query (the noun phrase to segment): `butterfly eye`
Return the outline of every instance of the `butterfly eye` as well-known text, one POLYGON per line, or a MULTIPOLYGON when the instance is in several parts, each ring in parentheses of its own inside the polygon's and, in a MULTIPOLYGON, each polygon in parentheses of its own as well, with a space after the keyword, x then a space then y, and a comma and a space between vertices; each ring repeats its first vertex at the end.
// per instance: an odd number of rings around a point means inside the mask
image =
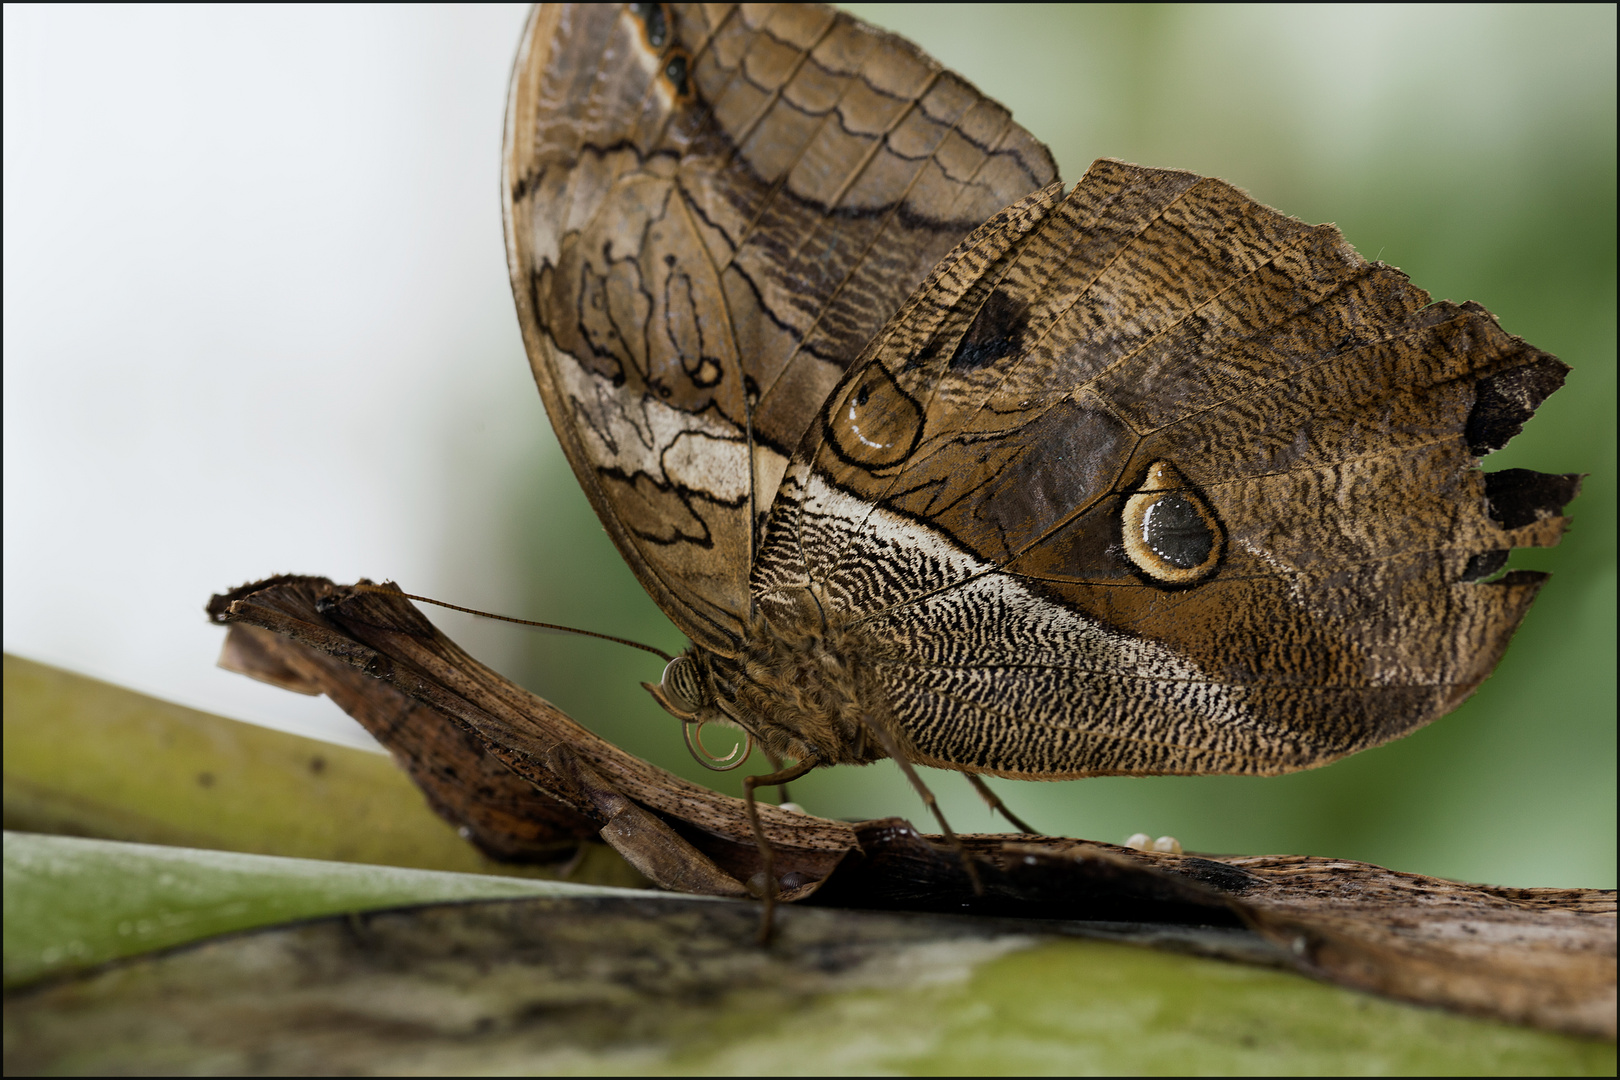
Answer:
POLYGON ((827 424, 827 436, 836 452, 848 462, 870 468, 881 468, 899 463, 910 456, 921 433, 921 411, 915 402, 901 390, 881 365, 873 364, 831 410, 827 424))
POLYGON ((1206 578, 1221 561, 1223 534, 1219 522, 1201 495, 1167 461, 1153 463, 1141 487, 1127 499, 1121 521, 1125 553, 1137 569, 1158 583, 1175 586, 1191 585, 1206 578))
POLYGON ((699 677, 698 666, 691 658, 683 655, 673 658, 666 666, 662 675, 659 689, 670 704, 688 714, 695 714, 706 702, 699 677))

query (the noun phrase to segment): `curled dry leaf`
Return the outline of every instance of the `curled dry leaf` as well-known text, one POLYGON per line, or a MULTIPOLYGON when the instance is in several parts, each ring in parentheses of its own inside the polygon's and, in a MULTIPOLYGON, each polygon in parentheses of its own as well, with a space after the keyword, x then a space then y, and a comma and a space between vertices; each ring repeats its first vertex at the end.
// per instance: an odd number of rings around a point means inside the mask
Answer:
MULTIPOLYGON (((774 848, 783 898, 824 905, 1055 919, 1247 927, 1277 949, 1256 952, 1319 978, 1385 995, 1562 1031, 1615 1037, 1616 927, 1613 891, 1499 888, 1402 873, 1363 863, 1308 857, 1239 857, 1147 852, 1069 838, 984 835, 962 837, 985 887, 977 896, 955 852, 898 818, 848 824, 761 805, 761 821, 774 848)), ((244 674, 329 695, 393 752, 437 810, 489 855, 516 860, 557 857, 582 840, 598 835, 663 889, 740 898, 761 865, 742 801, 701 788, 611 746, 543 700, 483 667, 440 633, 404 598, 341 587, 321 578, 281 577, 213 597, 209 614, 231 629, 224 662, 244 674)))

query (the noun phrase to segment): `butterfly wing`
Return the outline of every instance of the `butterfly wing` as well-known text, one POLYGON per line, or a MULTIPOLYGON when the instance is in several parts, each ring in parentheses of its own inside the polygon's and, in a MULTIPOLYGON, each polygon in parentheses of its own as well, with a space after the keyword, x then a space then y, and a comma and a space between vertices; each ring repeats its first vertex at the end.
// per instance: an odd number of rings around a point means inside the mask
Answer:
POLYGON ((1056 184, 1005 210, 948 257, 848 373, 797 450, 767 525, 753 584, 767 617, 807 589, 830 620, 860 629, 893 715, 885 719, 920 763, 1035 778, 1120 773, 1280 772, 1320 763, 1398 736, 1454 707, 1488 674, 1541 583, 1527 572, 1482 584, 1513 546, 1556 543, 1577 478, 1479 471, 1477 457, 1501 446, 1563 378, 1563 364, 1502 331, 1481 307, 1432 302, 1395 269, 1363 261, 1333 228, 1288 219, 1217 180, 1100 160, 1066 198, 1056 184))
POLYGON ((525 343, 538 386, 565 454, 609 534, 654 600, 693 641, 723 654, 734 651, 748 608, 747 582, 757 515, 768 509, 789 455, 850 363, 941 257, 991 214, 1057 175, 1050 154, 999 107, 905 41, 820 6, 540 5, 529 19, 510 87, 502 180, 509 265, 525 343))

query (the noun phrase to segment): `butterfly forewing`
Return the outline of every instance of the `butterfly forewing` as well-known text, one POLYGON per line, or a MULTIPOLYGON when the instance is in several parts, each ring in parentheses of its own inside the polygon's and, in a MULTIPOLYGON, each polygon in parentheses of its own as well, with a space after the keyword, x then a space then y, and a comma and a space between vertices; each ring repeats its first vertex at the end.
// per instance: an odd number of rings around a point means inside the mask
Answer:
POLYGON ((1397 271, 1361 260, 1332 227, 1311 227, 1261 206, 1219 181, 1101 161, 1061 204, 1039 194, 964 245, 951 272, 934 275, 849 373, 800 447, 768 526, 754 587, 766 599, 808 587, 832 619, 861 626, 899 730, 923 762, 1030 777, 1136 772, 1277 772, 1318 763, 1395 737, 1451 708, 1487 675, 1540 584, 1533 574, 1482 585, 1468 580, 1483 554, 1557 539, 1568 480, 1536 477, 1537 508, 1515 526, 1489 495, 1470 434, 1502 385, 1526 385, 1528 411, 1559 383, 1563 365, 1503 332, 1481 308, 1431 303, 1397 271))
POLYGON ((994 104, 910 44, 824 7, 640 5, 541 5, 530 18, 511 85, 503 176, 509 262, 523 333, 536 379, 568 459, 612 538, 653 598, 695 642, 722 653, 734 652, 749 612, 748 571, 754 544, 750 507, 763 516, 794 447, 845 370, 940 258, 995 211, 1056 177, 1050 154, 994 104))

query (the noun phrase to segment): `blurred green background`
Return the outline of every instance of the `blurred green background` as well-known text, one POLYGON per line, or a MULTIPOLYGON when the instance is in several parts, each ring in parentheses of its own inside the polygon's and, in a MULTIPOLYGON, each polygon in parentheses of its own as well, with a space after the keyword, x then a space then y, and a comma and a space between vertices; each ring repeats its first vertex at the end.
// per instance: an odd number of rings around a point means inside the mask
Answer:
MULTIPOLYGON (((1555 571, 1496 673, 1461 709, 1407 739, 1312 772, 1277 778, 1110 778, 1051 784, 992 782, 1015 809, 1044 831, 1119 842, 1133 831, 1175 835, 1194 851, 1315 854, 1365 860, 1404 870, 1507 885, 1615 887, 1615 7, 849 6, 859 16, 911 38, 1003 103, 1053 150, 1070 184, 1101 155, 1222 176, 1266 203, 1311 222, 1335 221, 1363 255, 1399 266, 1436 297, 1479 300, 1512 332, 1562 357, 1575 371, 1519 438, 1486 465, 1590 473, 1561 548, 1517 554, 1512 565, 1555 571)), ((685 643, 642 591, 595 520, 549 432, 537 432, 513 461, 506 524, 525 579, 503 610, 645 640, 674 652, 685 643)), ((689 760, 676 725, 637 685, 658 677, 658 661, 600 642, 539 633, 504 651, 506 672, 628 750, 734 794, 742 774, 712 775, 689 760)), ((821 771, 794 786, 794 797, 815 814, 854 818, 901 814, 923 824, 926 812, 890 763, 821 771)), ((924 772, 956 829, 1000 831, 961 777, 924 772)), ((516 632, 446 621, 467 643, 516 632)))

